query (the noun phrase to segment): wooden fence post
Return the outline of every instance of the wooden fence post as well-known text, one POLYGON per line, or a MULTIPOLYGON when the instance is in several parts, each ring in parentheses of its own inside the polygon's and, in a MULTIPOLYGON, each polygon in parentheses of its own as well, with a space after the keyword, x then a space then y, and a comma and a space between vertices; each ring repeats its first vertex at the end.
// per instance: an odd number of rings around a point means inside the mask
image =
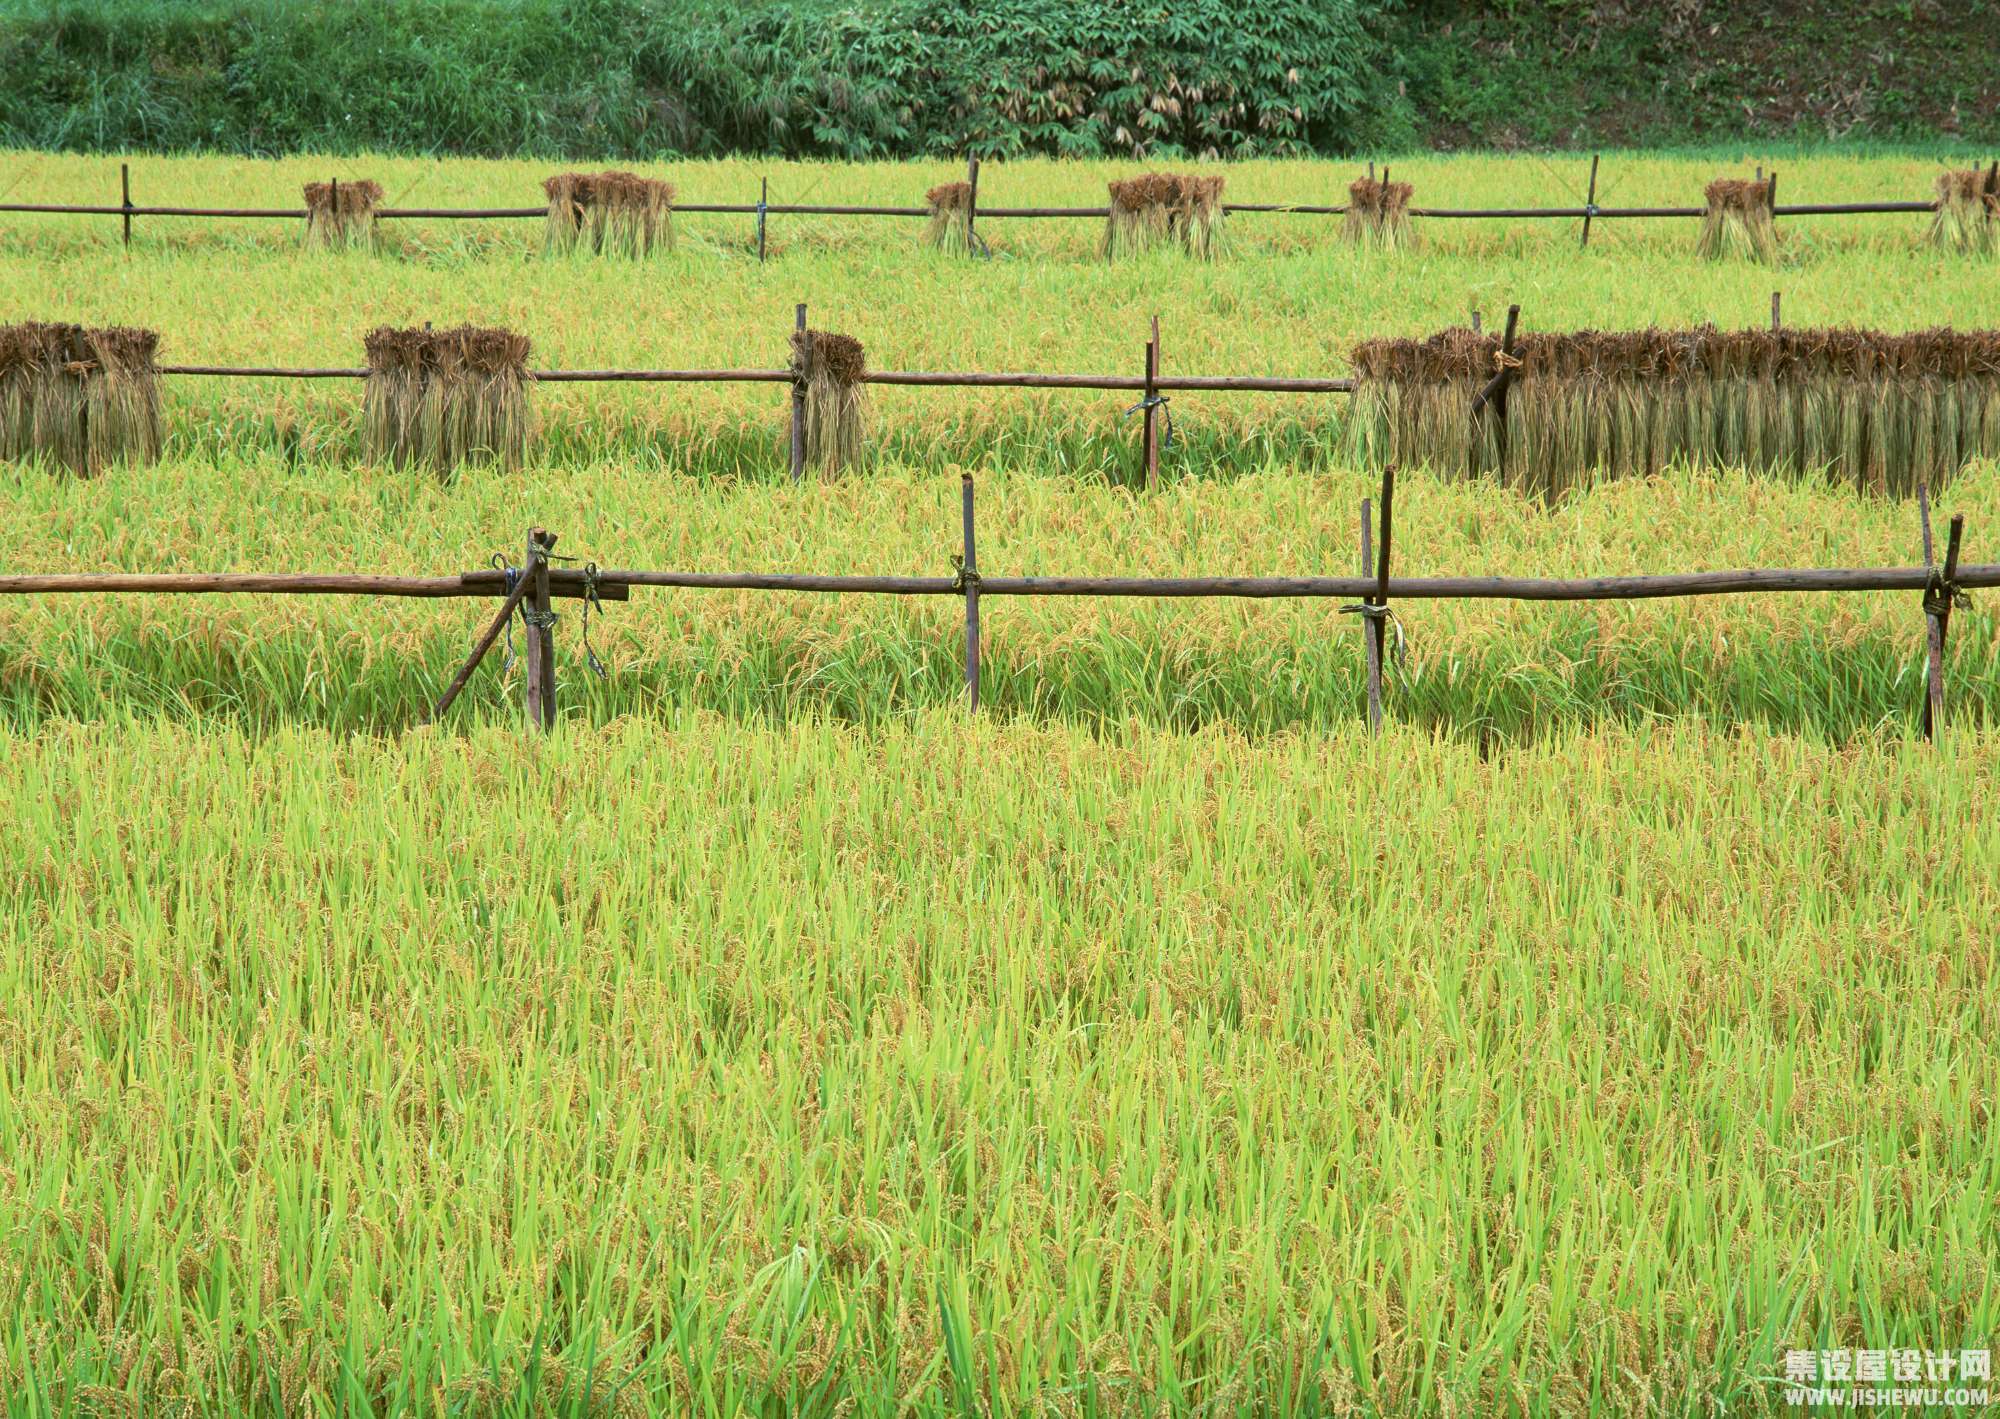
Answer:
POLYGON ((768 203, 768 176, 760 178, 760 194, 757 215, 757 242, 758 258, 761 265, 766 260, 766 223, 768 203))
MULTIPOLYGON (((792 482, 797 483, 803 480, 806 457, 805 410, 805 388, 803 372, 798 366, 796 351, 794 357, 794 375, 792 389, 790 437, 790 474, 792 482)), ((795 331, 803 335, 807 328, 807 305, 802 302, 797 304, 795 315, 795 331)))
POLYGON ((1776 332, 1781 331, 1781 292, 1775 289, 1771 295, 1771 331, 1776 332))
POLYGON ((121 183, 122 205, 124 209, 123 222, 123 245, 129 249, 132 235, 132 205, 128 163, 121 163, 121 183))
MULTIPOLYGON (((1379 733, 1381 708, 1381 666, 1379 649, 1375 636, 1373 618, 1365 614, 1362 618, 1366 672, 1368 719, 1371 732, 1379 733)), ((1360 572, 1365 577, 1374 570, 1372 546, 1372 500, 1364 496, 1360 506, 1360 572)), ((1372 601, 1364 597, 1363 606, 1372 605, 1372 601)))
POLYGON ((1600 157, 1594 153, 1591 164, 1581 239, 1581 246, 1587 248, 1590 239, 1591 223, 1596 211, 1595 197, 1600 157))
POLYGON ((544 732, 553 728, 556 721, 556 689, 553 640, 554 615, 550 606, 548 555, 558 538, 540 528, 532 528, 528 533, 527 552, 528 563, 523 574, 533 581, 526 600, 524 651, 524 703, 529 727, 544 732))
POLYGON ((979 576, 977 572, 974 509, 974 481, 968 472, 961 475, 963 547, 957 578, 965 600, 965 679, 968 708, 975 712, 980 706, 979 576))
POLYGON ((1158 426, 1159 399, 1156 382, 1159 376, 1160 352, 1159 320, 1157 315, 1152 317, 1150 338, 1146 347, 1143 416, 1144 485, 1149 492, 1157 486, 1159 449, 1158 426))
POLYGON ((1382 720, 1382 671, 1386 659, 1387 593, 1390 576, 1392 517, 1395 465, 1391 463, 1384 467, 1380 495, 1380 544, 1377 550, 1377 591, 1369 602, 1376 610, 1366 617, 1372 636, 1370 660, 1370 722, 1372 731, 1379 733, 1382 720))
POLYGON ((1941 578, 1934 570, 1934 552, 1927 482, 1919 482, 1918 493, 1925 570, 1930 573, 1923 595, 1927 636, 1927 681, 1922 723, 1924 738, 1935 741, 1944 723, 1944 654, 1965 515, 1955 514, 1950 523, 1944 567, 1941 578))
POLYGON ((980 164, 977 156, 968 156, 968 180, 969 189, 966 231, 968 255, 977 254, 977 239, 975 233, 979 170, 980 164))

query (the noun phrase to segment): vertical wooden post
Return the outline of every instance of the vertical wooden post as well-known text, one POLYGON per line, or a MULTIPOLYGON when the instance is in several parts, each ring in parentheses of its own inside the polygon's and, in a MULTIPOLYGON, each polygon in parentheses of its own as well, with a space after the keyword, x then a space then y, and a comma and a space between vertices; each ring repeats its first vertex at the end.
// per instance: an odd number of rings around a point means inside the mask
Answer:
POLYGON ((768 176, 760 178, 760 195, 757 216, 757 243, 758 257, 760 264, 766 260, 766 226, 768 199, 768 176))
POLYGON ((1781 291, 1774 290, 1771 295, 1771 331, 1778 332, 1781 328, 1781 291))
MULTIPOLYGON (((1950 611, 1950 601, 1956 573, 1964 520, 1963 514, 1956 514, 1951 521, 1942 578, 1935 575, 1929 578, 1924 594, 1927 640, 1927 683, 1922 725, 1925 739, 1934 740, 1942 729, 1944 717, 1944 655, 1950 611)), ((1919 481, 1918 494, 1925 569, 1930 572, 1935 564, 1927 482, 1919 481)))
POLYGON ((1599 167, 1600 155, 1594 155, 1591 163, 1586 204, 1581 237, 1581 247, 1587 248, 1589 242, 1592 220, 1596 212, 1595 195, 1599 167))
MULTIPOLYGON (((1508 366, 1499 371, 1499 386, 1493 402, 1493 412, 1497 422, 1496 447, 1501 468, 1504 473, 1508 450, 1508 390, 1513 378, 1513 368, 1508 366)), ((1516 304, 1510 304, 1503 332, 1501 351, 1510 358, 1514 356, 1520 306, 1516 304)), ((1384 515, 1387 519, 1386 493, 1384 515)))
MULTIPOLYGON (((1368 721, 1371 732, 1379 733, 1381 709, 1381 665, 1373 618, 1362 616, 1366 673, 1368 721)), ((1372 500, 1364 496, 1360 506, 1360 571, 1363 576, 1370 575, 1374 568, 1372 548, 1372 500)), ((1364 598, 1363 605, 1372 605, 1372 598, 1364 598)))
POLYGON ((977 246, 975 228, 977 205, 979 169, 979 159, 975 156, 968 156, 968 183, 969 187, 967 221, 967 235, 968 255, 975 254, 977 246))
POLYGON ((1370 728, 1379 732, 1382 719, 1382 670, 1386 660, 1387 592, 1389 584, 1395 466, 1392 462, 1384 467, 1380 495, 1380 538, 1377 550, 1377 591, 1368 603, 1378 608, 1375 614, 1366 617, 1372 632, 1370 700, 1370 728))
POLYGON ((540 528, 532 528, 528 534, 526 575, 533 580, 528 594, 524 646, 524 698, 527 722, 532 729, 546 731, 553 728, 556 720, 556 690, 553 643, 554 618, 550 606, 548 554, 558 538, 540 528))
POLYGON ((980 704, 979 579, 977 570, 974 513, 974 484, 970 473, 961 475, 963 547, 959 576, 965 599, 965 679, 968 708, 977 712, 980 704))
MULTIPOLYGON (((800 482, 804 474, 806 454, 805 415, 805 385, 802 371, 795 368, 792 391, 790 441, 790 476, 794 483, 800 482)), ((795 308, 795 331, 802 334, 807 328, 807 305, 801 301, 795 308)))
POLYGON ((1150 338, 1146 347, 1143 432, 1144 484, 1149 491, 1157 486, 1159 448, 1158 425, 1159 406, 1156 383, 1159 372, 1159 321, 1156 314, 1152 319, 1150 338))
POLYGON ((1768 193, 1771 209, 1772 220, 1775 227, 1776 213, 1776 189, 1777 173, 1775 169, 1770 172, 1768 193))
POLYGON ((1470 310, 1470 330, 1475 334, 1481 333, 1482 327, 1480 310, 1475 304, 1470 310))
POLYGON ((121 183, 122 205, 125 210, 123 217, 123 245, 129 249, 132 233, 132 205, 129 175, 129 164, 121 162, 121 183))

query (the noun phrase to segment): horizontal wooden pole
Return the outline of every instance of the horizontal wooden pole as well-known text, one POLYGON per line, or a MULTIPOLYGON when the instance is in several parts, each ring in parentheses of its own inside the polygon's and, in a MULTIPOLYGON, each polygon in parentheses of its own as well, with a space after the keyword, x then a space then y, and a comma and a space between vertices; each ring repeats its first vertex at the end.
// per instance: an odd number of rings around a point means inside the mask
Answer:
MULTIPOLYGON (((964 387, 1004 387, 1142 390, 1147 386, 1142 376, 1024 372, 966 372, 866 371, 863 382, 886 385, 964 387)), ((529 372, 537 382, 791 383, 795 376, 787 369, 709 369, 705 370, 540 370, 529 372)), ((1156 389, 1303 393, 1348 393, 1355 387, 1352 379, 1249 376, 1175 376, 1156 379, 1156 389)), ((161 375, 314 379, 323 378, 366 378, 366 367, 313 367, 162 365, 157 368, 161 375)))
MULTIPOLYGON (((0 574, 0 594, 84 594, 93 593, 318 595, 352 595, 428 599, 505 596, 505 575, 498 569, 457 575, 424 577, 361 574, 175 573, 0 574)), ((575 599, 584 595, 584 575, 579 571, 551 571, 551 595, 575 599)), ((622 601, 630 599, 626 584, 599 584, 600 599, 622 601)))

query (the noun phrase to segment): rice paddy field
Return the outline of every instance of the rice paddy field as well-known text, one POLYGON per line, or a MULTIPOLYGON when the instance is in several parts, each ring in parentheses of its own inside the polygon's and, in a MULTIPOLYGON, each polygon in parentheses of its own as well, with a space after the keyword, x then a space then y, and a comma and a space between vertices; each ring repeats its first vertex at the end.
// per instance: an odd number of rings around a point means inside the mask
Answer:
MULTIPOLYGON (((983 711, 963 711, 957 601, 639 589, 582 627, 573 602, 556 629, 563 720, 547 738, 521 728, 518 672, 490 660, 445 724, 424 723, 491 603, 279 598, 0 598, 0 847, 0 1394, 10 1415, 1702 1414, 1782 1411, 1788 1349, 1989 1347, 2000 1327, 1993 920, 2000 909, 2000 643, 1989 593, 1952 616, 1943 742, 1919 740, 1924 621, 1913 593, 1598 604, 1405 603, 1383 737, 1367 735, 1358 619, 1325 602, 988 601, 983 711)), ((139 218, 129 251, 114 217, 0 216, 0 317, 156 328, 166 363, 357 365, 370 327, 472 322, 527 334, 536 368, 783 366, 796 301, 880 368, 1137 372, 1155 313, 1170 372, 1342 377, 1355 343, 1522 311, 1529 329, 1764 326, 1777 288, 1788 324, 1991 327, 1996 267, 1923 245, 1923 214, 1780 219, 1777 266, 1697 260, 1694 221, 1522 223, 1418 221, 1415 248, 1355 250, 1332 217, 1234 216, 1219 260, 1099 260, 1096 222, 981 219, 990 261, 924 251, 922 220, 774 216, 762 265, 749 218, 679 214, 675 249, 643 261, 542 256, 539 221, 384 222, 378 251, 306 250, 300 223, 139 218)), ((6 571, 460 571, 519 556, 530 524, 603 566, 949 575, 962 471, 975 476, 986 574, 1349 574, 1374 473, 1344 456, 1341 395, 1175 393, 1161 488, 1135 487, 1137 424, 1122 393, 871 388, 868 459, 838 481, 789 482, 782 385, 538 386, 524 464, 439 478, 365 457, 360 382, 167 378, 162 458, 83 477, 5 464, 6 571)), ((1397 574, 1555 576, 1919 561, 1916 507, 1827 477, 1678 466, 1545 500, 1416 467, 1398 477, 1397 574)), ((133 158, 135 202, 294 207, 302 182, 374 177, 395 205, 533 205, 548 170, 528 163, 133 158)), ((1696 204, 1709 179, 1777 166, 1787 202, 1929 197, 1935 155, 1607 154, 1600 204, 1696 204)), ((690 201, 788 201, 919 204, 949 164, 649 167, 690 201)), ((1421 206, 1579 202, 1587 159, 1396 157, 1421 206)), ((980 204, 1095 205, 1129 166, 988 164, 980 204)), ((7 201, 115 201, 117 159, 0 156, 7 201)), ((1353 166, 1275 161, 1227 167, 1227 200, 1339 202, 1353 166)), ((1976 460, 1936 494, 1936 522, 1967 516, 1966 561, 2000 561, 2000 466, 1976 460)))

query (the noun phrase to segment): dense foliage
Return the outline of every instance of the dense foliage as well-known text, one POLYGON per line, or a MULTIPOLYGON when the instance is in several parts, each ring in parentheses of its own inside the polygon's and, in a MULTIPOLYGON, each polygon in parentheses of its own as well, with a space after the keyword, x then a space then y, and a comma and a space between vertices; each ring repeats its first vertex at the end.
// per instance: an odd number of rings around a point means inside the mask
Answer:
POLYGON ((1383 151, 1391 148, 1664 142, 1766 137, 1986 140, 2000 135, 2000 92, 1987 61, 2000 37, 2000 0, 1866 0, 1682 0, 1669 6, 1606 0, 1220 0, 776 0, 728 7, 678 0, 362 0, 324 8, 267 0, 0 0, 0 143, 71 150, 382 151, 645 157, 733 152, 854 158, 965 152, 1099 156, 1383 151))

